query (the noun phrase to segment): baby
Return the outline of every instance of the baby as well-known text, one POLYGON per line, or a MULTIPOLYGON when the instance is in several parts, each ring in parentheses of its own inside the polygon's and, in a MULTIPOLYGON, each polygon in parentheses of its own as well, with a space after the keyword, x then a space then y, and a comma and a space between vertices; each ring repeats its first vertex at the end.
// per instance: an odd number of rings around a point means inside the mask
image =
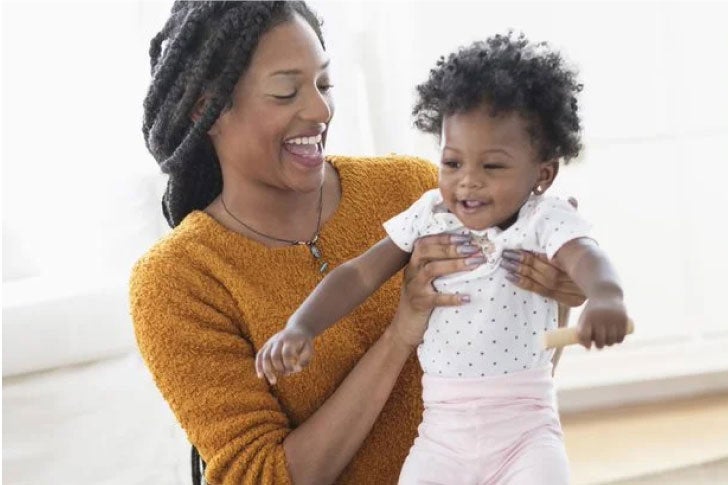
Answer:
POLYGON ((554 394, 551 360, 554 352, 543 349, 542 334, 557 327, 557 302, 516 287, 507 276, 507 250, 526 250, 545 254, 570 277, 589 298, 577 325, 582 345, 610 345, 623 341, 628 323, 620 284, 610 261, 589 236, 590 226, 566 201, 544 195, 558 174, 560 160, 567 161, 579 154, 580 142, 576 95, 582 88, 559 54, 550 50, 546 43, 532 44, 522 35, 507 34, 490 37, 439 60, 427 81, 417 88, 419 98, 413 112, 418 129, 439 136, 441 149, 439 188, 427 192, 410 208, 383 224, 388 236, 365 253, 333 270, 296 311, 285 327, 260 349, 256 363, 259 375, 275 376, 274 362, 287 373, 299 371, 312 355, 312 339, 353 309, 407 264, 417 238, 441 232, 470 237, 471 244, 465 247, 481 264, 474 269, 434 280, 436 291, 467 296, 463 305, 433 309, 418 354, 423 372, 424 415, 416 438, 401 472, 399 484, 437 483, 480 484, 493 483, 558 485, 568 483, 568 466, 554 394))

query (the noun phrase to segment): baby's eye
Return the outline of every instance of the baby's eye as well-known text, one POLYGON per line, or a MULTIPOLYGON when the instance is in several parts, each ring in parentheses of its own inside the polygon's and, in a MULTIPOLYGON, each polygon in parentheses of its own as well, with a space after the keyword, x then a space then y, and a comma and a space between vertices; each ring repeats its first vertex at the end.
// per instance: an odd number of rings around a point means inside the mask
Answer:
POLYGON ((441 161, 442 165, 448 168, 456 169, 460 167, 460 162, 455 160, 445 160, 441 161))
POLYGON ((483 164, 483 168, 487 170, 494 170, 501 169, 505 168, 505 166, 501 164, 495 163, 485 163, 487 164, 483 164))

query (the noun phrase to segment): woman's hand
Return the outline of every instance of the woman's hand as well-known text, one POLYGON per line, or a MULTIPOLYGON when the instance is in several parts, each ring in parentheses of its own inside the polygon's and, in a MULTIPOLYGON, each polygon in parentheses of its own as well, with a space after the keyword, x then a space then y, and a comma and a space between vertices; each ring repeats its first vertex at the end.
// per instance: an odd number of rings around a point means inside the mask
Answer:
MULTIPOLYGON (((576 307, 584 303, 586 297, 581 290, 570 278, 565 272, 550 262, 545 255, 524 251, 504 250, 501 266, 509 272, 508 279, 517 286, 525 290, 531 291, 546 297, 555 299, 559 304, 568 307, 576 307)), ((574 208, 578 208, 578 201, 573 198, 568 198, 569 202, 574 208)))
POLYGON ((433 280, 441 276, 457 272, 472 270, 486 261, 479 247, 471 245, 468 236, 440 234, 421 238, 417 240, 409 263, 405 268, 403 281, 398 309, 390 328, 399 342, 412 349, 421 343, 431 311, 435 306, 457 306, 470 301, 470 295, 438 293, 433 287, 433 280))
POLYGON ((525 251, 503 250, 501 266, 509 272, 506 278, 520 288, 537 293, 546 297, 555 299, 558 303, 570 307, 574 307, 582 305, 586 299, 582 291, 569 277, 565 272, 550 262, 546 256, 525 251))

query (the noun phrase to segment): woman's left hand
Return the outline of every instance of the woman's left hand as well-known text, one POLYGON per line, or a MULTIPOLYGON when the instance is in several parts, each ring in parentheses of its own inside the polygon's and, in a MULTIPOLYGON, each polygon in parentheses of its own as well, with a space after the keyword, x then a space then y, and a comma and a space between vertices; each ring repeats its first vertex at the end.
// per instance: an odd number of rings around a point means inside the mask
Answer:
MULTIPOLYGON (((586 297, 579 287, 575 284, 565 272, 551 263, 545 255, 524 251, 504 250, 501 266, 509 272, 508 279, 521 289, 531 291, 546 297, 555 299, 559 304, 568 307, 576 307, 585 303, 586 297)), ((578 200, 569 196, 568 201, 574 208, 578 210, 578 200)), ((559 317, 560 326, 568 316, 568 311, 559 317)))
POLYGON ((532 253, 527 251, 503 250, 501 266, 509 272, 507 279, 520 288, 537 293, 543 296, 555 299, 559 304, 571 307, 581 306, 587 298, 580 289, 565 272, 550 262, 545 255, 532 253))

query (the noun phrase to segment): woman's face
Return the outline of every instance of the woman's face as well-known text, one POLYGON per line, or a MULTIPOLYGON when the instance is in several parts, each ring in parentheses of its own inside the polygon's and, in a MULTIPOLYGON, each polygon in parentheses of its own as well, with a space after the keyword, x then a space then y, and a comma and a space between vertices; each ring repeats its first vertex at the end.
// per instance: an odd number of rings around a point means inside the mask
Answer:
POLYGON ((506 113, 493 117, 486 105, 469 111, 445 117, 443 121, 441 162, 439 183, 444 202, 450 212, 454 213, 467 228, 479 230, 495 226, 506 226, 513 222, 515 216, 534 188, 540 185, 545 190, 550 186, 558 169, 558 162, 539 162, 537 151, 528 133, 526 120, 516 113, 506 113))
POLYGON ((241 177, 284 190, 306 192, 319 189, 323 181, 323 147, 325 143, 326 131, 334 110, 330 93, 329 60, 312 28, 296 14, 293 19, 278 25, 262 36, 247 69, 235 88, 232 107, 221 114, 209 132, 221 162, 224 176, 234 172, 236 178, 241 177))

